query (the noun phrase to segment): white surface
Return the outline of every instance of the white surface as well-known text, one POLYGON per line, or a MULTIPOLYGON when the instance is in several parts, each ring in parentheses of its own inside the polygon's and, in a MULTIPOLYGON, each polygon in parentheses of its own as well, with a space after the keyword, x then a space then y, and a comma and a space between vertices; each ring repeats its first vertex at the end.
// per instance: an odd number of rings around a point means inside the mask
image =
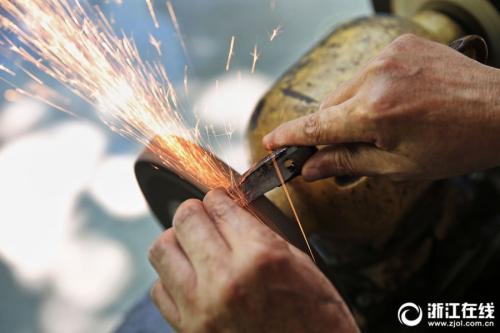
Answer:
POLYGON ((257 74, 246 74, 230 73, 216 79, 216 82, 209 85, 204 89, 195 105, 201 119, 207 123, 216 126, 225 130, 233 130, 241 133, 245 130, 254 108, 260 99, 271 85, 271 81, 268 77, 257 74))
POLYGON ((96 201, 109 213, 126 221, 135 218, 148 215, 148 208, 134 175, 134 162, 137 157, 134 155, 124 155, 120 156, 111 156, 106 158, 99 164, 89 187, 89 192, 96 201))

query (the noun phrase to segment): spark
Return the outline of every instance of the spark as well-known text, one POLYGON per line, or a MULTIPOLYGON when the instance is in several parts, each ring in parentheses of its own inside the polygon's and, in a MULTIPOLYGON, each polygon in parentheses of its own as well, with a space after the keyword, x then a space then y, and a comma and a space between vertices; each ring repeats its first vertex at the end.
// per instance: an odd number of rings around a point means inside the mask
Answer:
POLYGON ((277 26, 275 29, 274 27, 272 31, 269 35, 269 41, 271 42, 283 32, 282 27, 283 26, 277 26))
MULTIPOLYGON (((117 36, 100 10, 96 7, 83 6, 79 0, 12 0, 0 2, 0 28, 16 37, 15 43, 3 34, 3 39, 15 56, 32 65, 39 71, 62 83, 71 91, 92 105, 100 117, 112 130, 146 145, 162 160, 163 164, 204 189, 225 188, 239 202, 244 201, 242 194, 235 190, 234 180, 238 178, 231 169, 213 156, 211 147, 205 142, 198 131, 187 126, 178 109, 177 95, 166 71, 160 63, 143 61, 135 43, 125 36, 117 36)), ((58 106, 41 96, 34 96, 53 106, 58 106)), ((30 96, 29 92, 17 88, 16 92, 30 96)), ((3 81, 9 81, 0 76, 3 81)))
POLYGON ((161 47, 161 42, 155 38, 152 34, 149 34, 149 43, 154 47, 157 52, 159 56, 162 56, 161 47))
POLYGON ((43 97, 39 94, 35 94, 31 93, 26 90, 19 88, 15 88, 15 91, 20 94, 40 101, 43 103, 47 104, 47 105, 56 109, 60 111, 68 114, 72 116, 76 117, 76 114, 75 114, 69 110, 62 107, 52 102, 48 99, 43 97))
POLYGON ((230 40, 230 44, 229 48, 228 53, 225 70, 228 71, 230 67, 231 62, 233 55, 234 50, 235 36, 233 35, 230 40))
POLYGON ((157 19, 156 12, 155 14, 154 6, 152 2, 152 0, 146 0, 147 6, 153 21, 154 25, 158 30, 159 26, 159 23, 157 19))
POLYGON ((253 59, 252 62, 251 73, 253 74, 255 71, 257 60, 259 59, 260 55, 257 50, 257 44, 256 44, 251 54, 253 59))
POLYGON ((8 68, 2 64, 0 64, 0 71, 2 71, 12 76, 15 76, 16 74, 16 73, 8 68))
POLYGON ((188 58, 188 55, 187 48, 184 41, 175 11, 172 4, 170 0, 167 0, 166 4, 168 12, 177 35, 181 44, 185 57, 188 58))
POLYGON ((235 131, 230 122, 224 122, 224 135, 225 135, 230 139, 231 139, 234 132, 235 131))
POLYGON ((184 76, 183 80, 184 90, 185 95, 188 96, 189 94, 188 76, 188 67, 186 64, 184 67, 184 76))
POLYGON ((311 257, 314 262, 316 262, 315 258, 304 230, 302 224, 292 200, 282 174, 277 163, 275 158, 273 156, 272 161, 273 165, 275 169, 277 175, 279 179, 286 197, 291 209, 295 219, 300 229, 302 236, 303 237, 306 244, 311 257))
POLYGON ((31 73, 30 71, 25 68, 21 66, 18 66, 23 72, 29 76, 32 80, 41 85, 43 85, 44 84, 42 80, 38 78, 35 74, 31 73))

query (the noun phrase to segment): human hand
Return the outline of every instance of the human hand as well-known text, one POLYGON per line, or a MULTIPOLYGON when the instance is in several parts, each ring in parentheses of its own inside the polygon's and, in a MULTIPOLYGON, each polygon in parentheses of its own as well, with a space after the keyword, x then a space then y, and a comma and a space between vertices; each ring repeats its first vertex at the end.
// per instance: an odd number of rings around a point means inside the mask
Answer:
POLYGON ((354 77, 342 85, 324 100, 319 111, 281 125, 263 139, 264 146, 269 150, 291 145, 327 145, 308 161, 302 171, 304 178, 310 181, 332 176, 347 175, 386 176, 394 180, 433 179, 449 177, 500 165, 500 156, 497 152, 500 148, 500 70, 485 66, 444 45, 412 35, 403 35, 389 45, 354 77))
POLYGON ((175 215, 172 228, 166 230, 150 249, 150 260, 160 278, 152 288, 151 295, 163 316, 178 330, 184 332, 332 332, 358 332, 357 327, 350 312, 338 293, 328 280, 317 268, 308 256, 285 241, 247 211, 236 204, 222 190, 215 190, 208 193, 202 202, 198 200, 188 200, 179 207, 175 215))

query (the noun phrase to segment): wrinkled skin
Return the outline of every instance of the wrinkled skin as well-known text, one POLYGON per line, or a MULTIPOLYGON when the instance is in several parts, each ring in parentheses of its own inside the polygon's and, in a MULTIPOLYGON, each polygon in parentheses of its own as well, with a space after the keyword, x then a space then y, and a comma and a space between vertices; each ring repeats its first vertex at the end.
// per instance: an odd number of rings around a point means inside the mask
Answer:
MULTIPOLYGON (((500 71, 480 64, 443 45, 411 35, 404 35, 389 45, 360 72, 325 99, 318 112, 283 124, 262 140, 268 150, 289 145, 325 145, 322 149, 308 161, 303 170, 303 176, 310 181, 334 175, 381 175, 397 180, 442 178, 500 165, 500 75, 500 71)), ((221 191, 217 190, 209 193, 203 201, 189 200, 181 205, 174 218, 174 227, 164 232, 150 250, 150 260, 161 278, 152 289, 152 297, 162 313, 177 330, 187 332, 358 332, 352 316, 336 290, 306 255, 284 241, 244 209, 240 208, 221 191)))
POLYGON ((328 96, 323 102, 319 111, 283 124, 263 138, 263 144, 268 150, 291 145, 325 145, 302 169, 303 176, 310 181, 337 175, 385 176, 395 180, 436 179, 459 175, 500 165, 500 93, 500 70, 483 65, 444 45, 412 35, 403 35, 395 40, 370 62, 354 77, 328 96))
POLYGON ((285 241, 247 211, 236 204, 221 190, 215 190, 208 193, 203 201, 189 199, 178 208, 171 228, 163 233, 150 250, 150 260, 160 277, 151 291, 152 298, 164 316, 179 332, 333 332, 358 332, 357 327, 347 307, 336 290, 310 259, 309 257, 285 241))

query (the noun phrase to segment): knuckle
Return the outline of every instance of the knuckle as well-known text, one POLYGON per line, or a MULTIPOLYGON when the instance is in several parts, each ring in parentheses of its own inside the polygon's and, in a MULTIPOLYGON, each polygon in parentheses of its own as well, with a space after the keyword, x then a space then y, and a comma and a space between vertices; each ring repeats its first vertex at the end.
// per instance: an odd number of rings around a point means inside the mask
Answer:
POLYGON ((159 257, 156 243, 154 243, 150 248, 148 252, 148 259, 150 263, 152 263, 156 261, 159 257))
POLYGON ((203 202, 205 204, 210 204, 219 200, 223 197, 225 196, 225 192, 221 189, 213 189, 215 190, 210 190, 205 196, 203 202))
POLYGON ((374 74, 380 75, 381 74, 388 74, 393 72, 399 69, 400 65, 398 57, 394 54, 388 53, 390 54, 383 54, 374 59, 370 65, 369 71, 374 74))
POLYGON ((160 235, 154 242, 150 248, 148 254, 148 258, 150 262, 155 262, 160 261, 165 251, 165 247, 169 245, 172 241, 174 237, 173 230, 172 228, 169 228, 160 235))
POLYGON ((354 114, 356 117, 356 122, 361 125, 365 126, 370 125, 376 121, 377 114, 374 110, 370 102, 363 102, 362 104, 357 106, 355 110, 354 114))
POLYGON ((148 254, 148 258, 151 263, 158 261, 161 257, 162 255, 162 251, 159 242, 159 238, 150 248, 148 254))
POLYGON ((403 60, 402 53, 415 52, 419 47, 418 43, 421 43, 422 38, 412 34, 403 34, 390 43, 369 65, 369 71, 376 73, 389 73, 407 68, 406 67, 403 60))
POLYGON ((201 202, 196 199, 188 199, 181 204, 178 208, 174 216, 173 221, 173 225, 176 227, 183 225, 188 219, 194 215, 199 214, 203 208, 201 206, 201 202))
POLYGON ((232 201, 228 200, 227 195, 221 190, 213 190, 208 192, 203 201, 204 205, 209 208, 215 220, 223 218, 232 207, 231 206, 232 201))
POLYGON ((364 114, 365 120, 373 122, 381 119, 380 115, 386 113, 393 108, 394 104, 394 100, 390 93, 385 89, 379 93, 371 95, 366 102, 364 114))
POLYGON ((417 36, 414 34, 409 33, 405 33, 397 37, 390 45, 393 51, 398 52, 400 52, 411 51, 420 40, 421 38, 417 36))
POLYGON ((319 142, 321 139, 322 135, 322 131, 321 126, 320 117, 319 113, 314 113, 307 116, 304 123, 304 135, 312 141, 315 142, 319 142))

